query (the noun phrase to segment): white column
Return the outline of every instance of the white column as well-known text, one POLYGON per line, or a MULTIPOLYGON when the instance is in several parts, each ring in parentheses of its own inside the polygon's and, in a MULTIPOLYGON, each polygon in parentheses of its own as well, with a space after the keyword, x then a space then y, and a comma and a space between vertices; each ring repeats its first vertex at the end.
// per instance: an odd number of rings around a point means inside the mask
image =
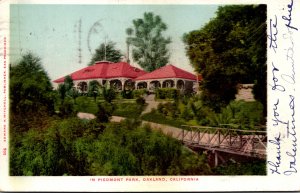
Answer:
POLYGON ((125 82, 126 80, 125 79, 121 79, 121 90, 123 91, 125 88, 125 82))
POLYGON ((160 88, 162 88, 162 86, 164 82, 165 81, 161 80, 159 81, 160 85, 160 88))
POLYGON ((136 91, 137 87, 138 82, 136 82, 138 81, 134 82, 134 88, 136 91))
POLYGON ((102 79, 99 79, 97 80, 100 86, 102 85, 102 79))

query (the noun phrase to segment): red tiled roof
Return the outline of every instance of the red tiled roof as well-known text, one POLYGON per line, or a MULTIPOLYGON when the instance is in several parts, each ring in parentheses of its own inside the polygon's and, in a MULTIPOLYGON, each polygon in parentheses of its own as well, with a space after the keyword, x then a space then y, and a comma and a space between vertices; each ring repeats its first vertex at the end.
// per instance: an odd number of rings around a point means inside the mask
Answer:
MULTIPOLYGON (((93 79, 100 78, 105 79, 123 77, 127 78, 131 78, 133 79, 141 75, 147 74, 146 73, 146 72, 138 68, 134 67, 127 63, 123 62, 116 63, 102 62, 96 62, 94 65, 86 67, 70 74, 73 80, 80 80, 93 79)), ((53 81, 53 82, 58 83, 64 82, 64 77, 62 77, 58 79, 53 81)))
POLYGON ((179 78, 191 80, 197 80, 197 76, 191 73, 174 66, 170 64, 162 67, 156 70, 146 74, 140 76, 135 79, 136 80, 143 80, 156 79, 175 78, 179 78))

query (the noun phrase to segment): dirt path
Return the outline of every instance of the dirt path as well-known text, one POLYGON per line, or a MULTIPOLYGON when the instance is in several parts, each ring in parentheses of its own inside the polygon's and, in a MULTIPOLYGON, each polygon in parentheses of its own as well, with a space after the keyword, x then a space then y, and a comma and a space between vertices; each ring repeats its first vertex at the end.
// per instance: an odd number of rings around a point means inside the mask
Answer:
POLYGON ((181 137, 182 129, 174 127, 167 125, 151 122, 146 121, 142 121, 142 125, 149 125, 152 129, 156 130, 160 130, 164 134, 177 139, 181 139, 181 137))
POLYGON ((152 109, 157 109, 159 103, 162 103, 160 102, 155 101, 155 95, 153 94, 151 94, 145 97, 145 101, 148 105, 147 106, 141 114, 143 115, 143 114, 151 112, 152 109))
MULTIPOLYGON (((182 131, 182 129, 181 129, 167 125, 160 124, 152 122, 144 121, 142 121, 142 125, 149 125, 152 129, 156 130, 160 130, 161 131, 165 134, 177 139, 179 139, 180 134, 182 131)), ((113 122, 119 122, 125 119, 124 117, 114 116, 113 115, 110 121, 113 122)))

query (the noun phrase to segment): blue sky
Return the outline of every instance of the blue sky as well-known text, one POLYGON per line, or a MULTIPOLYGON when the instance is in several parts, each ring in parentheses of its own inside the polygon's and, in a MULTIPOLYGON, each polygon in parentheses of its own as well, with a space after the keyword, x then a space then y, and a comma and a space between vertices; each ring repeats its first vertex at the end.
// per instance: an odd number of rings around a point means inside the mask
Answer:
POLYGON ((66 75, 74 71, 84 67, 88 64, 96 47, 106 40, 116 42, 116 48, 120 49, 122 53, 126 53, 126 36, 125 29, 132 26, 132 20, 143 17, 143 12, 152 12, 157 15, 160 15, 163 21, 167 24, 168 28, 164 35, 171 37, 172 42, 169 46, 171 56, 168 62, 191 72, 193 70, 185 53, 184 46, 182 39, 183 34, 193 30, 199 29, 213 18, 218 7, 217 5, 50 5, 44 4, 38 5, 34 4, 12 4, 10 8, 10 14, 11 24, 10 28, 11 58, 11 62, 14 63, 20 59, 20 55, 24 54, 30 51, 39 56, 42 60, 43 65, 49 76, 52 80, 66 75), (79 42, 80 42, 82 59, 80 64, 78 54, 79 42), (81 42, 79 39, 79 20, 81 20, 81 42), (92 28, 96 21, 100 24, 92 28), (88 32, 93 29, 91 33, 88 32))

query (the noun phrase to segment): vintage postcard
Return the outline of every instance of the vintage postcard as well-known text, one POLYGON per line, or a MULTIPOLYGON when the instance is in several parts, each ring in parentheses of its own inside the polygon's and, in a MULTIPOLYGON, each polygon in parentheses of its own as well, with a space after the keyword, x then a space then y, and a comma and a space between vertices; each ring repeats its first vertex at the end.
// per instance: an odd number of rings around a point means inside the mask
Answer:
POLYGON ((213 191, 300 191, 300 184, 298 111, 300 46, 300 0, 277 0, 273 1, 253 0, 242 1, 226 0, 201 1, 191 0, 145 0, 84 1, 0 0, 0 191, 88 191, 92 192, 127 191, 213 191))

